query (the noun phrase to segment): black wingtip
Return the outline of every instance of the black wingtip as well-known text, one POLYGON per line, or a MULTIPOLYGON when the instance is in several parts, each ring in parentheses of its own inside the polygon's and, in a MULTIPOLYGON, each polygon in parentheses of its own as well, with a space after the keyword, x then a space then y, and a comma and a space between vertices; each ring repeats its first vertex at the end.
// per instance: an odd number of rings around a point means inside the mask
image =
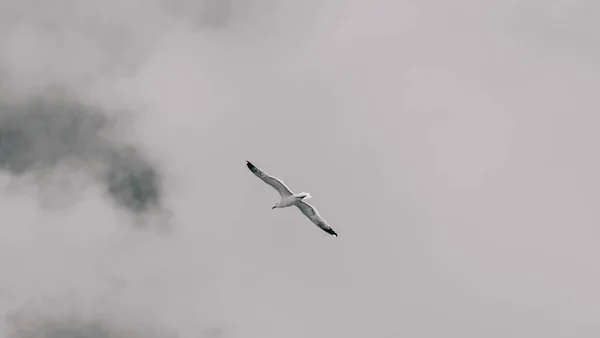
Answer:
POLYGON ((251 162, 247 161, 246 160, 246 164, 249 169, 252 170, 256 168, 251 162))
POLYGON ((332 229, 325 229, 325 231, 331 235, 336 236, 334 237, 338 237, 338 234, 332 229))

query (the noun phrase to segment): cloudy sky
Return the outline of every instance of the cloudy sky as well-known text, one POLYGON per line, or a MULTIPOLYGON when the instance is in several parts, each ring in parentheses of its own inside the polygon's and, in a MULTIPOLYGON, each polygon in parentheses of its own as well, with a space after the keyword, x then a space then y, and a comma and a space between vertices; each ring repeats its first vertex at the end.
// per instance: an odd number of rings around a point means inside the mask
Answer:
POLYGON ((418 338, 599 337, 600 229, 600 164, 597 135, 600 77, 599 4, 589 0, 526 1, 280 0, 90 0, 84 1, 0 0, 0 201, 3 212, 0 241, 0 336, 9 338, 134 337, 180 338, 411 337, 418 338), (280 196, 247 171, 245 159, 283 179, 293 190, 311 192, 312 202, 340 236, 328 236, 294 209, 270 209, 280 196))

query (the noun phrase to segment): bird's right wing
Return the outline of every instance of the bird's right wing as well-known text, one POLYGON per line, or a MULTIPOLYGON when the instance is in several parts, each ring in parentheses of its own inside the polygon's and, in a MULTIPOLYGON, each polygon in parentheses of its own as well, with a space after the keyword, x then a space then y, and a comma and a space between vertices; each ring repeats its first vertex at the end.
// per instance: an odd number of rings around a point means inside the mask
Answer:
POLYGON ((318 213, 316 209, 311 205, 303 201, 299 201, 299 202, 295 204, 305 216, 309 218, 312 222, 326 232, 334 236, 338 236, 337 234, 327 223, 318 213))
POLYGON ((266 183, 274 188, 282 196, 280 197, 285 197, 293 195, 292 191, 279 179, 275 177, 271 176, 248 161, 245 163, 252 173, 266 183))

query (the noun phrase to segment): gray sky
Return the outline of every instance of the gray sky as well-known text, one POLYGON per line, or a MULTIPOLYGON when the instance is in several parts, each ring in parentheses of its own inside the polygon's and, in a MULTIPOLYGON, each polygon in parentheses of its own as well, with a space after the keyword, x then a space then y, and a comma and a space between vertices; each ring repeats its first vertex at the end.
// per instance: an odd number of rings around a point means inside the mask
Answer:
MULTIPOLYGON (((0 2, 0 94, 4 106, 0 118, 35 132, 24 175, 7 169, 0 172, 2 219, 0 242, 0 310, 6 320, 0 323, 0 334, 9 338, 132 337, 383 337, 490 337, 596 337, 600 335, 599 246, 600 161, 597 150, 598 100, 594 95, 600 84, 597 1, 395 1, 159 0, 20 1, 4 0, 0 2), (15 119, 15 111, 35 111, 28 103, 39 96, 63 101, 112 121, 105 127, 74 124, 79 136, 66 145, 58 135, 62 124, 40 123, 38 118, 15 119), (160 198, 143 212, 133 211, 109 190, 107 175, 115 166, 128 168, 150 167, 161 176, 152 181, 160 198), (309 191, 318 210, 340 235, 337 239, 319 230, 296 209, 270 209, 279 195, 246 170, 245 159, 284 180, 295 191, 309 191), (171 214, 167 232, 140 225, 165 224, 164 211, 171 214)), ((60 109, 43 109, 51 121, 65 121, 60 109)))

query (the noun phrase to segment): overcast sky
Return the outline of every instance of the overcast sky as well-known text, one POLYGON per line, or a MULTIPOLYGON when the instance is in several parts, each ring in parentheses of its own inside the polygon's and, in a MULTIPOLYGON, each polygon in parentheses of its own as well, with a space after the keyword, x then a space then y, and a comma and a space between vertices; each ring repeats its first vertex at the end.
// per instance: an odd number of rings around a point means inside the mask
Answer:
POLYGON ((527 1, 277 0, 90 0, 86 1, 0 0, 0 92, 3 141, 0 176, 2 216, 0 243, 0 335, 7 338, 136 337, 185 338, 406 337, 417 338, 600 337, 600 228, 600 165, 598 141, 600 70, 599 3, 588 0, 527 1), (292 190, 312 193, 312 203, 340 236, 328 236, 294 208, 270 210, 280 196, 246 169, 246 160, 283 179, 292 190), (152 198, 130 203, 138 194, 138 183, 123 183, 126 197, 116 192, 112 172, 147 170, 152 198), (6 143, 10 128, 29 146, 25 155, 6 143), (65 129, 76 135, 64 140, 65 129))

